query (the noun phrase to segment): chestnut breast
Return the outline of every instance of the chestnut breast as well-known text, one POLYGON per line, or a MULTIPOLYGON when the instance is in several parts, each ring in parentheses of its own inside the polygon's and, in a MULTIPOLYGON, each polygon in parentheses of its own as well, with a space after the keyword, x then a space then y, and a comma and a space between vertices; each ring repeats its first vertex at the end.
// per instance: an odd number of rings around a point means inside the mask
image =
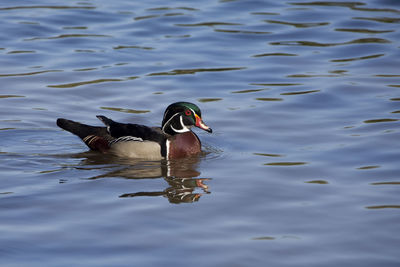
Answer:
POLYGON ((169 159, 178 158, 184 157, 192 155, 197 154, 202 151, 201 150, 201 143, 199 139, 196 134, 195 135, 192 131, 188 131, 190 132, 187 132, 175 135, 169 138, 167 143, 168 149, 168 157, 169 159))

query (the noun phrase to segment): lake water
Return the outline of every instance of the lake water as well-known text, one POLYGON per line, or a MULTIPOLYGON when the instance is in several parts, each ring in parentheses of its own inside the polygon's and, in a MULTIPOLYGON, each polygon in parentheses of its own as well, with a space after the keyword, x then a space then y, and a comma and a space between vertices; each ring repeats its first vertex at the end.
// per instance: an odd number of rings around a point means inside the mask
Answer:
POLYGON ((360 266, 400 266, 400 220, 400 2, 395 0, 327 1, 288 0, 284 1, 241 0, 169 1, 87 0, 79 1, 23 1, 3 0, 0 4, 0 198, 0 257, 2 266, 360 266), (108 157, 91 152, 77 137, 58 128, 55 123, 58 116, 94 125, 102 125, 95 116, 101 114, 118 121, 160 126, 165 107, 175 101, 189 101, 201 106, 204 121, 215 130, 213 134, 197 131, 206 153, 200 157, 172 162, 137 161, 108 157))

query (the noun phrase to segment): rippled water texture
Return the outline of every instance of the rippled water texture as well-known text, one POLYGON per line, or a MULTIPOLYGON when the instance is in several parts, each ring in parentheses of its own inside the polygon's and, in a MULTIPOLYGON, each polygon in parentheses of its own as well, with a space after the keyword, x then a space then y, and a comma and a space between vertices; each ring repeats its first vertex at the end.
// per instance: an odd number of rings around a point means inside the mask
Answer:
POLYGON ((19 1, 3 0, 0 4, 0 200, 0 259, 3 266, 169 266, 399 266, 400 224, 400 81, 399 54, 400 4, 397 0, 339 1, 165 1, 91 0, 85 1, 19 1), (102 156, 89 151, 79 139, 55 126, 56 118, 63 117, 94 125, 101 125, 95 116, 101 114, 120 121, 159 126, 165 106, 179 100, 194 102, 201 107, 204 121, 214 129, 213 135, 197 131, 206 153, 197 158, 168 162, 135 161, 102 156))

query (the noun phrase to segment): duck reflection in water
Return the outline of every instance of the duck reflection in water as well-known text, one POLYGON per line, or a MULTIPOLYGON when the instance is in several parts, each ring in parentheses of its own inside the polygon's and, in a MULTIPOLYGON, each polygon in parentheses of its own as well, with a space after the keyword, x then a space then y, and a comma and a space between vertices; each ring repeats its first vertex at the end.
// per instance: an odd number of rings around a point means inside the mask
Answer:
POLYGON ((142 192, 130 193, 124 194, 120 196, 122 198, 127 197, 150 196, 163 196, 168 198, 169 202, 177 204, 182 203, 191 203, 199 200, 202 195, 203 194, 194 192, 196 188, 201 188, 204 193, 210 193, 208 190, 208 186, 203 183, 206 180, 211 180, 206 178, 206 179, 196 178, 198 179, 190 178, 186 178, 166 177, 165 179, 168 183, 170 187, 169 187, 162 191, 142 192))
MULTIPOLYGON (((198 201, 203 194, 210 194, 209 186, 204 183, 211 178, 194 178, 201 175, 197 170, 197 166, 202 155, 175 160, 149 161, 139 161, 135 162, 129 161, 129 167, 120 168, 117 170, 114 169, 104 174, 89 178, 90 179, 112 178, 139 179, 149 179, 164 178, 168 185, 164 190, 146 191, 140 191, 121 194, 119 198, 140 197, 146 196, 153 197, 164 196, 172 203, 176 204, 183 203, 190 203, 198 201)), ((101 158, 96 155, 89 154, 84 161, 83 165, 101 165, 107 162, 107 164, 114 163, 118 164, 118 167, 126 165, 128 161, 118 158, 113 158, 113 160, 101 158)), ((104 164, 102 168, 104 171, 104 164)))

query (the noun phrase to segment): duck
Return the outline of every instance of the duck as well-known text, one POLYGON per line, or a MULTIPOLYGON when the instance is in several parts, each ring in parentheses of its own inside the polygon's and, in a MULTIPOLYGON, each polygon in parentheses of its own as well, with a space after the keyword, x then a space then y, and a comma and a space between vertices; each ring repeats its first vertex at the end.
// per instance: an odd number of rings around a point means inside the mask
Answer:
POLYGON ((137 124, 117 122, 105 116, 101 115, 95 116, 106 126, 93 126, 62 118, 58 118, 56 122, 59 127, 79 137, 91 150, 106 154, 111 154, 120 157, 143 159, 149 160, 174 159, 188 157, 201 153, 201 142, 199 138, 191 129, 196 127, 212 134, 212 129, 203 122, 200 108, 193 103, 180 101, 170 104, 166 109, 163 116, 161 127, 153 127, 137 124))

